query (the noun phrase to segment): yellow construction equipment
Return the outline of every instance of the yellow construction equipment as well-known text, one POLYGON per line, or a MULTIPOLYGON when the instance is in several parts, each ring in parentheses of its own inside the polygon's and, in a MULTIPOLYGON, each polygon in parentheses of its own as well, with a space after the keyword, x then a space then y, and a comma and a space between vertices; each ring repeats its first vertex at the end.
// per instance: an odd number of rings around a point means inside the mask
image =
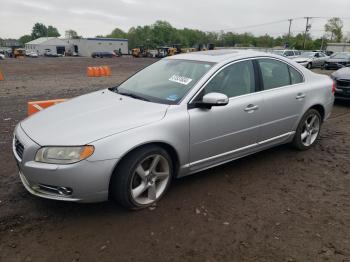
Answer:
POLYGON ((152 57, 152 55, 149 50, 150 49, 143 47, 145 46, 140 46, 136 48, 133 48, 132 51, 132 56, 135 57, 152 57))
POLYGON ((168 56, 172 56, 178 53, 178 49, 174 47, 170 47, 162 46, 164 47, 159 47, 157 48, 157 52, 156 57, 161 58, 168 56))
POLYGON ((25 49, 21 48, 18 48, 14 50, 14 54, 13 52, 15 58, 21 58, 25 57, 25 49))
POLYGON ((176 54, 177 54, 177 48, 173 47, 169 47, 167 50, 167 56, 172 56, 176 54))

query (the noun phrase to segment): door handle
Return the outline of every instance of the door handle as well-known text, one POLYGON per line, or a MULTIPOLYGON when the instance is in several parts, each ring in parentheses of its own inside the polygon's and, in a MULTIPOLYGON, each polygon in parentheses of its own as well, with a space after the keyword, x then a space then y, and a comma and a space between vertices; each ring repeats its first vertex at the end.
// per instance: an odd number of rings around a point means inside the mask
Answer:
POLYGON ((303 93, 298 93, 296 97, 297 100, 300 100, 306 97, 307 96, 303 93))
POLYGON ((251 104, 249 104, 244 110, 244 111, 249 113, 255 111, 259 109, 259 106, 251 104))

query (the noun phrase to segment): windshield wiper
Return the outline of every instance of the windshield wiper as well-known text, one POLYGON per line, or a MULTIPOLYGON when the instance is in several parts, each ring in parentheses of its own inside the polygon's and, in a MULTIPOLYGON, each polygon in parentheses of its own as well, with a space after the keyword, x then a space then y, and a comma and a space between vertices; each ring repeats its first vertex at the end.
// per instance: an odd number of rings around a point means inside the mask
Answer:
POLYGON ((145 101, 150 101, 150 100, 142 96, 138 95, 134 93, 125 92, 121 92, 117 90, 117 93, 123 95, 131 97, 137 99, 145 101))

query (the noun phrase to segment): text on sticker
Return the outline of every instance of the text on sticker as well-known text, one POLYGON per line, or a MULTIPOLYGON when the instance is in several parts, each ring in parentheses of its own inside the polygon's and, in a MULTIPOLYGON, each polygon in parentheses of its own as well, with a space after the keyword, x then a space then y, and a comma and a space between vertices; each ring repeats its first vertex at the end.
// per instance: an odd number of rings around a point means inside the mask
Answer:
POLYGON ((173 75, 170 79, 169 77, 169 81, 176 82, 184 85, 188 85, 192 80, 193 79, 189 78, 183 76, 173 75))

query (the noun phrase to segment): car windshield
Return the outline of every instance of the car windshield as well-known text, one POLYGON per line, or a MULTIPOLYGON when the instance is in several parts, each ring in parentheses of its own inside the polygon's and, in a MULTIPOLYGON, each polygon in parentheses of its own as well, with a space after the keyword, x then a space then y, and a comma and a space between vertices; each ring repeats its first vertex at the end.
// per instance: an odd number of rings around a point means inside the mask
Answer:
POLYGON ((305 52, 301 54, 301 57, 314 57, 315 53, 313 52, 305 52))
POLYGON ((274 54, 283 56, 284 52, 285 51, 280 50, 276 50, 271 52, 274 54))
POLYGON ((333 55, 332 54, 331 58, 340 59, 350 59, 350 54, 348 53, 338 53, 333 55))
POLYGON ((163 59, 151 65, 140 71, 128 79, 113 90, 121 94, 132 96, 132 97, 149 101, 168 104, 177 104, 206 72, 215 64, 213 63, 207 62, 183 60, 169 59, 163 59))

